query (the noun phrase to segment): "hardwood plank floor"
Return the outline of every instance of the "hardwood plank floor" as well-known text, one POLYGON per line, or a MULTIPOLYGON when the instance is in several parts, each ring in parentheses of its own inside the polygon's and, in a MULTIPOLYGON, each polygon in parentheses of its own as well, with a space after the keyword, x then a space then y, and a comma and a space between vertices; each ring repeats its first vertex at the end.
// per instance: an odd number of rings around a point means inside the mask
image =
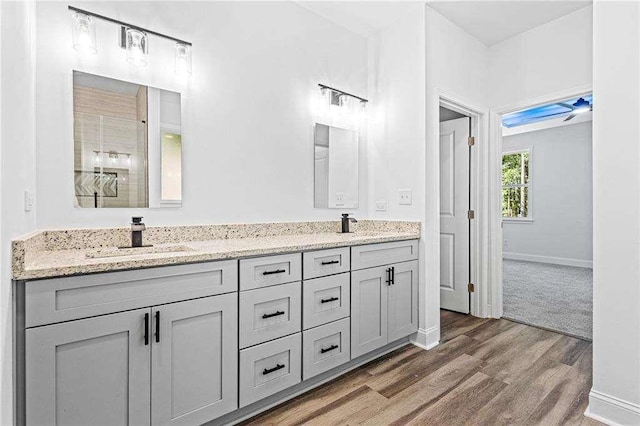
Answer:
POLYGON ((351 425, 356 424, 379 425, 572 425, 591 426, 601 424, 584 416, 592 379, 592 346, 590 342, 506 320, 483 319, 441 310, 441 344, 429 351, 408 345, 245 422, 246 425, 351 425))

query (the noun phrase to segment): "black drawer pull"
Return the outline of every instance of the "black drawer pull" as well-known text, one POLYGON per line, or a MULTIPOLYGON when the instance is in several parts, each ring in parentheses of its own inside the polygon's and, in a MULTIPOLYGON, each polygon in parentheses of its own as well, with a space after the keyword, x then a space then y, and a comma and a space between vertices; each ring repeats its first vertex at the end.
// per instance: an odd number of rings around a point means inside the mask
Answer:
POLYGON ((264 270, 263 275, 270 275, 275 274, 284 273, 287 271, 283 269, 276 269, 278 270, 269 271, 265 271, 264 270))
POLYGON ((149 313, 145 313, 144 319, 145 325, 144 324, 145 329, 144 336, 145 345, 149 345, 149 313))
POLYGON ((332 298, 325 299, 321 299, 320 303, 322 303, 322 304, 338 300, 340 299, 337 297, 330 297, 332 298))
POLYGON ((276 311, 275 313, 267 314, 263 314, 262 318, 265 319, 277 316, 283 315, 286 313, 283 311, 276 311))
POLYGON ((334 260, 330 261, 325 261, 321 262, 321 265, 327 265, 336 264, 340 263, 339 260, 334 260))
POLYGON ((336 349, 340 347, 339 346, 334 344, 327 348, 321 348, 320 352, 323 353, 325 353, 336 349))
POLYGON ((263 371, 263 375, 266 375, 281 369, 285 368, 285 365, 279 364, 277 364, 276 367, 271 368, 269 369, 265 368, 263 371))
POLYGON ((160 313, 161 312, 157 311, 155 313, 156 326, 155 339, 156 343, 159 343, 160 341, 160 313))

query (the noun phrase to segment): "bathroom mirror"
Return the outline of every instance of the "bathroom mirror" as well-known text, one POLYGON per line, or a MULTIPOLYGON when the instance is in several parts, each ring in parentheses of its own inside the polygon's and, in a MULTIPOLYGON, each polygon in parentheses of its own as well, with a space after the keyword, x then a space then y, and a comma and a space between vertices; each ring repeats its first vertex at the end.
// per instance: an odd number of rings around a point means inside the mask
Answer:
POLYGON ((121 208, 180 207, 182 198, 182 158, 181 97, 178 93, 81 72, 73 71, 74 152, 74 170, 75 206, 83 208, 121 208))
POLYGON ((314 130, 314 204, 316 208, 358 208, 359 198, 358 161, 359 143, 358 132, 316 123, 314 130))

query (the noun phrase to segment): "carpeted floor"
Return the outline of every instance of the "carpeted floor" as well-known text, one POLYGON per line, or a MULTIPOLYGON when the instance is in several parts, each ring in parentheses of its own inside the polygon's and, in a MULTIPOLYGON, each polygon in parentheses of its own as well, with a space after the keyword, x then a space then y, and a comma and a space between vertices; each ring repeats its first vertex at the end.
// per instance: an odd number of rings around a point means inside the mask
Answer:
POLYGON ((592 269, 505 259, 503 263, 503 317, 532 325, 547 328, 591 340, 592 336, 592 269))

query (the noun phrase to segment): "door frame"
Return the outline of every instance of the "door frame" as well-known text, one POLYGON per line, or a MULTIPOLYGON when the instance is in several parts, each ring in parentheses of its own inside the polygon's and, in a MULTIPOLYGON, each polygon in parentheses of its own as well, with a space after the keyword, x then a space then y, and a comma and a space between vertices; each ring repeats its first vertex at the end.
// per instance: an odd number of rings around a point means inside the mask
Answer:
MULTIPOLYGON (((442 106, 470 117, 471 121, 471 135, 475 137, 475 145, 472 151, 470 177, 471 207, 475 212, 475 219, 471 220, 470 242, 471 246, 470 267, 471 280, 475 285, 475 292, 471 294, 470 315, 482 317, 487 316, 483 308, 486 298, 485 272, 483 266, 487 250, 483 249, 484 244, 481 237, 481 230, 486 219, 482 213, 486 211, 481 192, 483 179, 481 173, 482 158, 486 157, 488 134, 487 110, 460 96, 441 89, 436 89, 434 103, 437 107, 431 117, 438 125, 428 127, 433 133, 427 136, 427 140, 439 141, 439 107, 442 106)), ((427 231, 439 236, 440 228, 440 152, 439 143, 433 142, 426 150, 427 157, 425 175, 426 196, 425 201, 425 227, 427 231)), ((426 265, 426 287, 434 289, 433 295, 437 297, 436 312, 440 310, 440 237, 428 239, 430 243, 425 241, 427 255, 425 259, 426 265)))
POLYGON ((487 185, 481 189, 486 193, 488 204, 487 214, 488 218, 487 237, 489 256, 486 263, 488 270, 487 280, 489 284, 487 302, 484 309, 488 317, 501 318, 503 314, 503 262, 501 193, 502 187, 501 167, 503 146, 501 117, 505 114, 550 103, 561 101, 567 98, 582 96, 593 92, 592 85, 584 85, 532 98, 524 99, 520 101, 490 109, 489 114, 489 152, 482 164, 483 173, 488 177, 487 185))

